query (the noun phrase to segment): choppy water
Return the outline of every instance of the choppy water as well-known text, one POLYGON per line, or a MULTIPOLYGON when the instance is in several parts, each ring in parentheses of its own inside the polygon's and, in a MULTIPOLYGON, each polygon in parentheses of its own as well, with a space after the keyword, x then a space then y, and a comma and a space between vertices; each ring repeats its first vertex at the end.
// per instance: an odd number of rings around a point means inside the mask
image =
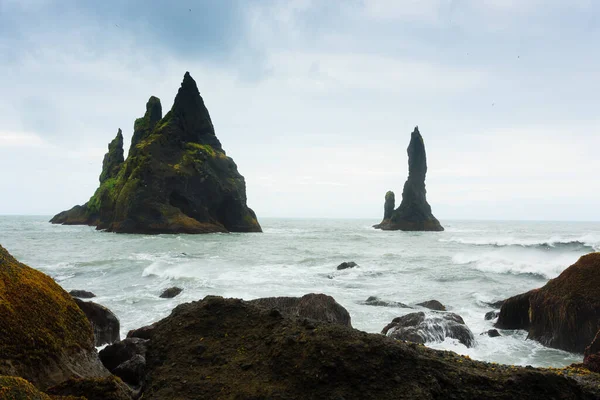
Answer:
POLYGON ((484 314, 491 309, 485 302, 496 301, 543 285, 584 254, 600 250, 600 223, 536 222, 491 222, 443 221, 446 231, 439 233, 386 232, 372 229, 373 220, 329 220, 261 219, 264 234, 165 235, 151 236, 104 233, 89 227, 50 225, 47 217, 0 216, 0 243, 21 261, 52 276, 66 289, 83 289, 92 291, 98 296, 94 301, 106 305, 118 315, 122 324, 122 337, 130 330, 163 318, 176 304, 200 299, 209 294, 248 299, 270 296, 298 296, 312 292, 327 293, 350 311, 354 328, 377 333, 394 318, 415 310, 361 305, 370 295, 410 305, 435 298, 463 317, 477 338, 477 346, 469 349, 451 339, 428 346, 452 350, 482 360, 533 366, 561 366, 581 361, 581 355, 546 348, 526 338, 526 332, 501 331, 503 337, 493 338, 478 335, 492 327, 492 322, 484 320, 484 314), (157 296, 170 285, 184 287, 183 294, 173 299, 161 299, 157 296), (336 266, 344 261, 356 261, 360 268, 337 271, 336 266))

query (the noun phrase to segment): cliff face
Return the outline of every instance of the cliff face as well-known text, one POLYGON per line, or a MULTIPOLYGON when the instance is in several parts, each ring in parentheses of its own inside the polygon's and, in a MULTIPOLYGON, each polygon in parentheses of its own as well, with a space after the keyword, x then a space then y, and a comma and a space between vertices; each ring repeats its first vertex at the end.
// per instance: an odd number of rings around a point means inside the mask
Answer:
POLYGON ((122 143, 119 148, 119 134, 109 147, 109 152, 106 156, 100 186, 87 204, 56 215, 50 222, 65 224, 89 224, 108 231, 127 233, 207 233, 216 232, 260 232, 261 228, 254 213, 246 204, 245 180, 239 173, 233 160, 227 156, 215 134, 211 119, 192 77, 186 73, 171 110, 163 117, 159 98, 151 97, 146 106, 146 114, 135 122, 132 143, 127 160, 119 164, 118 154, 122 154, 122 143))
POLYGON ((402 201, 399 207, 391 212, 390 205, 393 210, 395 200, 393 192, 389 192, 386 194, 384 218, 380 224, 373 226, 376 228, 386 230, 421 231, 443 231, 443 228, 437 219, 432 215, 431 208, 426 199, 425 179, 427 171, 426 153, 423 139, 417 126, 411 134, 411 139, 407 150, 409 161, 409 175, 404 187, 402 195, 402 201))

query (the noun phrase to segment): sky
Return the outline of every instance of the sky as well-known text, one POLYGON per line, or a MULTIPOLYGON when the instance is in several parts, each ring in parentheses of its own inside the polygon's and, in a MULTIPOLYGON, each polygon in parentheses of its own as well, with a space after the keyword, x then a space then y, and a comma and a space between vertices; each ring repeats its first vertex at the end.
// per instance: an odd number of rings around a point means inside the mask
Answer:
POLYGON ((600 220, 600 7, 600 2, 589 0, 307 0, 99 1, 69 0, 0 0, 0 214, 52 215, 87 201, 97 187, 103 156, 119 127, 124 131, 127 152, 135 119, 142 116, 149 96, 160 97, 165 113, 170 107, 186 70, 194 77, 213 120, 218 137, 246 180, 248 203, 260 217, 371 218, 375 223, 382 218, 385 191, 395 190, 398 206, 408 171, 407 148, 413 128, 418 125, 425 142, 428 157, 427 196, 435 216, 444 219, 549 220, 600 220))

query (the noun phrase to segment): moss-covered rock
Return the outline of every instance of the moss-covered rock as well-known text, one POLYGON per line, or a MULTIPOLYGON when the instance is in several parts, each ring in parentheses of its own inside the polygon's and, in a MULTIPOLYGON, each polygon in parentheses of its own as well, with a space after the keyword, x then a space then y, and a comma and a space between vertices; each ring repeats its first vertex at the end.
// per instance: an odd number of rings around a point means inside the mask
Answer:
MULTIPOLYGON (((261 232, 255 213, 246 204, 246 190, 244 178, 238 173, 236 163, 227 156, 215 134, 213 124, 194 80, 186 73, 171 110, 163 118, 159 99, 152 97, 147 103, 145 116, 135 121, 133 140, 127 160, 121 164, 117 172, 104 174, 100 186, 87 203, 56 215, 50 222, 65 224, 86 224, 110 231, 125 233, 200 233, 223 232, 261 232)), ((110 149, 105 159, 112 159, 110 149)))
POLYGON ((426 153, 423 139, 417 126, 411 134, 411 139, 407 150, 409 161, 409 175, 403 189, 401 205, 395 210, 393 210, 395 200, 394 193, 390 191, 386 192, 384 210, 384 217, 381 223, 374 226, 375 228, 385 230, 422 231, 443 231, 443 228, 437 219, 433 216, 431 208, 426 199, 425 179, 427 170, 426 153))
POLYGON ((426 399, 597 399, 599 394, 597 374, 582 374, 576 371, 534 369, 477 362, 450 352, 432 350, 418 344, 401 342, 376 334, 369 334, 340 325, 299 318, 286 317, 279 313, 239 300, 208 297, 201 301, 180 305, 166 318, 158 322, 147 353, 147 377, 143 400, 169 399, 426 399))
POLYGON ((129 387, 118 378, 114 376, 110 376, 105 378, 89 379, 70 379, 55 386, 48 389, 47 393, 58 396, 75 396, 91 400, 132 400, 134 394, 129 387))
POLYGON ((123 141, 123 137, 121 129, 119 129, 117 135, 113 141, 111 141, 108 147, 108 151, 105 155, 103 162, 102 172, 99 179, 101 184, 108 179, 116 178, 117 175, 124 161, 123 141))
POLYGON ((574 352, 583 353, 585 348, 591 343, 600 328, 600 253, 592 253, 582 257, 574 264, 569 267, 556 278, 551 280, 544 287, 507 299, 503 304, 496 326, 503 329, 525 329, 529 331, 528 338, 536 340, 547 346, 574 352))
POLYGON ((86 376, 91 377, 106 376, 108 372, 99 361, 94 345, 94 339, 90 324, 71 296, 58 285, 50 277, 15 260, 4 248, 0 246, 0 374, 23 377, 39 388, 44 388, 74 376, 86 376))

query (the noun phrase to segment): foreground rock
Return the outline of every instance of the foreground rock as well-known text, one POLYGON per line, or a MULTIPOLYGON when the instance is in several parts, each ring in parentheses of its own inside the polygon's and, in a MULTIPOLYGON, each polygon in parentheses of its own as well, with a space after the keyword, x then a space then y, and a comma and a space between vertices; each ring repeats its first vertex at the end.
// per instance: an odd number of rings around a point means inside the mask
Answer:
POLYGON ((600 373, 600 330, 599 330, 591 344, 585 349, 584 354, 584 360, 583 364, 590 370, 597 373, 600 373))
POLYGON ((574 264, 569 267, 556 278, 549 281, 544 287, 507 299, 501 308, 496 327, 503 329, 523 329, 528 330, 528 338, 536 340, 547 346, 574 352, 583 353, 585 349, 593 340, 600 327, 600 253, 592 253, 582 257, 574 264))
POLYGON ((163 117, 160 102, 156 97, 151 97, 146 106, 146 114, 135 122, 133 138, 127 160, 123 160, 123 139, 120 131, 110 145, 104 160, 99 187, 87 203, 60 213, 51 219, 51 223, 92 225, 111 232, 152 234, 165 233, 258 232, 262 231, 255 214, 246 204, 246 190, 244 177, 238 173, 236 163, 227 156, 215 134, 213 124, 194 80, 186 73, 171 110, 163 117))
POLYGON ((327 322, 341 325, 351 327, 351 318, 347 310, 333 299, 333 297, 322 294, 307 294, 300 298, 296 297, 282 297, 262 298, 249 301, 249 303, 270 309, 276 309, 282 313, 290 316, 308 318, 319 321, 327 322))
POLYGON ((106 307, 90 301, 85 301, 75 298, 74 300, 84 313, 90 322, 94 333, 95 342, 95 346, 99 346, 112 343, 120 339, 120 323, 115 314, 106 307))
POLYGON ((306 321, 301 318, 289 318, 250 303, 237 300, 208 297, 201 301, 180 305, 166 318, 158 322, 148 350, 146 384, 143 393, 143 400, 168 399, 360 399, 368 400, 399 399, 598 399, 597 382, 587 382, 591 375, 582 375, 580 384, 557 373, 536 369, 497 365, 476 362, 449 352, 431 350, 413 343, 402 343, 377 334, 369 334, 336 324, 306 321))
POLYGON ((112 373, 117 376, 130 385, 137 387, 142 384, 145 372, 146 362, 146 355, 149 339, 133 338, 126 338, 125 340, 114 343, 101 350, 99 354, 101 360, 106 368, 112 373))
POLYGON ((394 193, 390 191, 386 193, 384 209, 384 218, 380 224, 373 226, 376 228, 386 230, 421 231, 443 231, 444 229, 436 218, 432 215, 431 208, 426 199, 425 179, 427 170, 426 154, 423 139, 417 127, 415 127, 407 150, 409 159, 409 175, 404 187, 402 195, 402 201, 399 207, 391 213, 395 205, 395 198, 394 193))
MULTIPOLYGON (((59 396, 76 396, 78 399, 97 400, 132 400, 134 392, 118 378, 111 376, 110 377, 99 379, 71 379, 53 387, 48 389, 46 393, 59 396)), ((74 399, 70 397, 68 399, 74 399)))
POLYGON ((406 340, 417 343, 441 342, 448 338, 454 338, 467 347, 472 347, 475 343, 475 337, 459 315, 451 313, 435 314, 426 314, 422 312, 408 314, 404 316, 396 318, 382 330, 382 334, 395 339, 406 340))
POLYGON ((102 365, 96 353, 92 328, 86 317, 70 295, 59 286, 52 278, 17 261, 0 245, 0 375, 21 376, 42 390, 72 377, 102 377, 109 374, 102 365))
POLYGON ((183 290, 184 289, 176 287, 172 287, 163 291, 161 295, 158 297, 163 298, 173 298, 180 294, 183 290))
POLYGON ((87 299, 96 297, 97 296, 93 293, 88 291, 82 290, 71 290, 69 293, 71 296, 83 299, 87 299))

